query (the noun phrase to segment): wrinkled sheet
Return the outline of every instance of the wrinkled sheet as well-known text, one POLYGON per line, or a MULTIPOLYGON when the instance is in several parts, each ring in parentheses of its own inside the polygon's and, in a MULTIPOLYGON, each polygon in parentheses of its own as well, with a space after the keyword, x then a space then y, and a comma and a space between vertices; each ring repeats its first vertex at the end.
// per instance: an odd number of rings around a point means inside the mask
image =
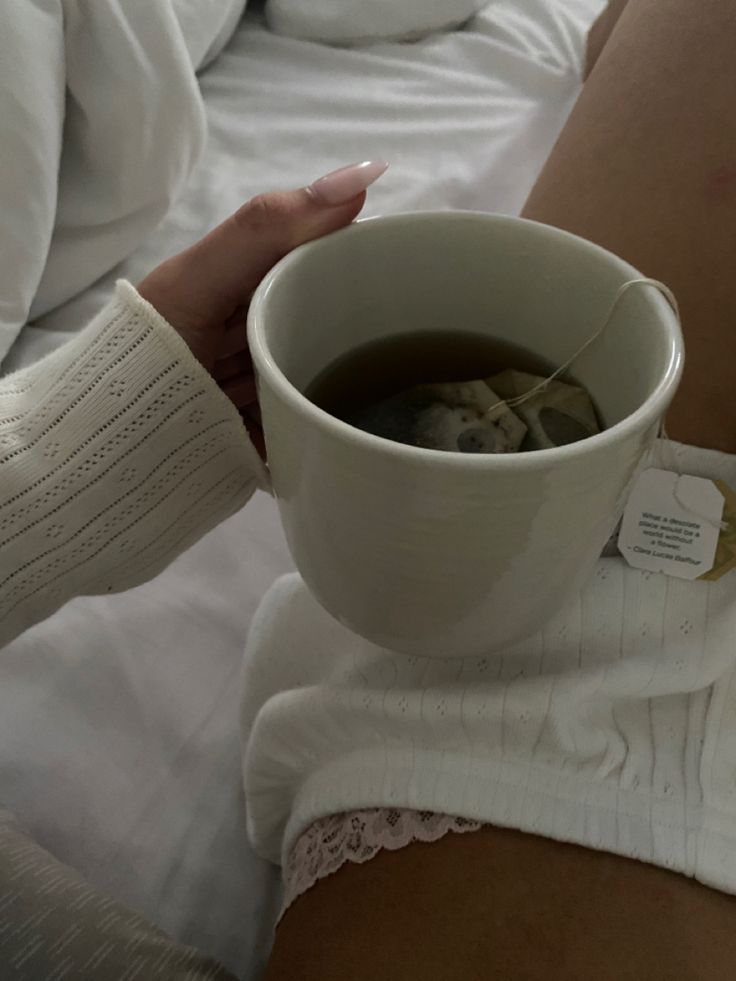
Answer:
MULTIPOLYGON (((291 567, 272 502, 261 493, 245 509, 197 544, 152 583, 121 596, 79 599, 14 643, 0 657, 0 796, 52 851, 84 872, 96 884, 143 911, 180 938, 205 948, 246 978, 255 978, 267 951, 278 898, 278 873, 254 856, 247 845, 240 777, 238 731, 239 679, 244 641, 252 614, 270 582, 291 567)), ((258 9, 251 9, 225 51, 200 77, 209 128, 208 146, 183 195, 165 221, 126 262, 70 302, 24 330, 10 363, 26 363, 64 340, 104 304, 116 275, 138 279, 159 260, 185 246, 255 192, 302 184, 343 163, 384 156, 393 166, 370 193, 366 214, 419 209, 466 208, 514 213, 520 208, 579 90, 579 68, 585 28, 600 7, 599 0, 496 0, 462 30, 410 44, 388 43, 347 51, 277 36, 266 31, 258 9)))
POLYGON ((118 0, 25 0, 0 5, 0 119, 3 123, 0 156, 0 363, 28 319, 42 315, 81 292, 133 251, 159 223, 183 190, 205 144, 205 111, 195 72, 214 57, 231 35, 245 7, 245 0, 118 0))
POLYGON ((0 7, 0 115, 3 131, 0 165, 0 362, 28 317, 44 313, 80 292, 132 251, 160 221, 183 188, 201 152, 205 134, 204 110, 194 69, 180 25, 170 2, 155 5, 139 0, 25 0, 0 7))
POLYGON ((435 32, 459 26, 487 5, 487 0, 369 0, 268 0, 265 9, 268 26, 275 32, 286 36, 346 45, 370 43, 379 40, 415 40, 435 32))

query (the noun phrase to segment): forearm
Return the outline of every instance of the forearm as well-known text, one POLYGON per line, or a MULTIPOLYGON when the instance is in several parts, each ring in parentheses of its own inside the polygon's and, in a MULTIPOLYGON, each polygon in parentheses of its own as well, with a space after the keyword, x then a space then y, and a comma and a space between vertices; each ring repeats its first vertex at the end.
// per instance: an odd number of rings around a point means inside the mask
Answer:
POLYGON ((116 298, 78 337, 39 364, 0 381, 0 646, 77 595, 121 591, 154 576, 184 549, 248 500, 263 472, 238 415, 171 328, 126 284, 119 286, 116 298))

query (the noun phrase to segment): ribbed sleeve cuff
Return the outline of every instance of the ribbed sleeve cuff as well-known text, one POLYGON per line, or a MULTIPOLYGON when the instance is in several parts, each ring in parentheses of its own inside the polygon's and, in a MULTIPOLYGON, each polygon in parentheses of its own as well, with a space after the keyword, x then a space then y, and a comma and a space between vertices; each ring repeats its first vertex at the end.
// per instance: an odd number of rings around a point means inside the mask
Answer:
POLYGON ((266 473, 237 412, 168 323, 126 282, 121 281, 110 304, 72 341, 33 366, 0 382, 0 645, 77 595, 121 591, 152 577, 204 533, 244 505, 258 486, 267 486, 266 473))

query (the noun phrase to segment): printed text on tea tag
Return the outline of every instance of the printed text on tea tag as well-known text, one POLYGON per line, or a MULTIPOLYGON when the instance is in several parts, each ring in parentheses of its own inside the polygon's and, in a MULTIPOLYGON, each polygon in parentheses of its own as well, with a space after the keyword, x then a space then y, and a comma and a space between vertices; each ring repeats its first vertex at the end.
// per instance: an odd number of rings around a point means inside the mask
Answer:
POLYGON ((724 505, 724 497, 712 480, 651 468, 642 472, 636 480, 625 509, 618 541, 621 554, 632 567, 692 580, 710 571, 714 563, 724 505))

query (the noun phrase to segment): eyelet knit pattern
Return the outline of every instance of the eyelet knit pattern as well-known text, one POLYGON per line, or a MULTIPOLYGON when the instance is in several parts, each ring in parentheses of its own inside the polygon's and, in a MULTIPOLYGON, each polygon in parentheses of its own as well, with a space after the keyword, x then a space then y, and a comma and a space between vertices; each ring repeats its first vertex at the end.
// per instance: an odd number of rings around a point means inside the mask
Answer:
POLYGON ((152 577, 207 530, 244 505, 265 475, 239 416, 177 334, 128 283, 119 282, 113 301, 70 342, 33 366, 0 381, 0 646, 77 595, 121 591, 152 577))

